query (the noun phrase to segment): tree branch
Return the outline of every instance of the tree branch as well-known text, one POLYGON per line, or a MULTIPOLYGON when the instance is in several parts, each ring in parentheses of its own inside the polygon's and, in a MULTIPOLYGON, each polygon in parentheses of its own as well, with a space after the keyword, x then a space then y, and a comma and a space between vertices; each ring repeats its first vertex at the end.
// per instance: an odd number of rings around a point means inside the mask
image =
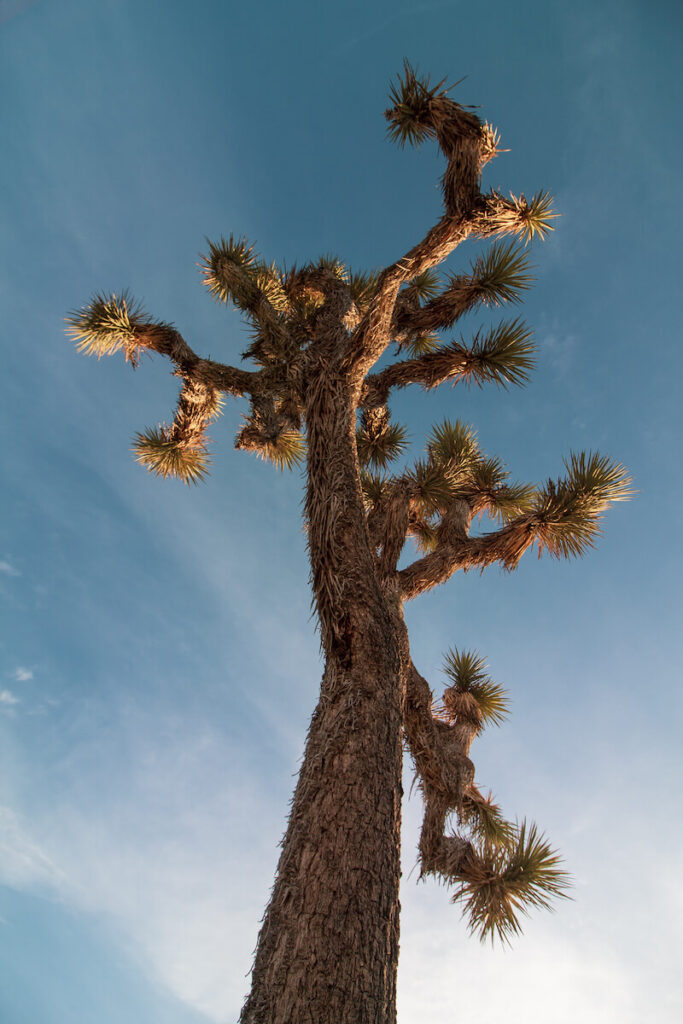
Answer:
POLYGON ((176 364, 179 374, 206 387, 240 397, 249 394, 258 394, 263 388, 266 376, 263 371, 247 371, 200 357, 194 352, 176 329, 169 325, 159 323, 140 328, 136 333, 136 343, 142 348, 157 352, 168 357, 176 364))
POLYGON ((442 533, 435 550, 398 572, 399 585, 403 600, 409 600, 447 581, 457 570, 482 569, 499 561, 507 569, 514 568, 524 553, 533 543, 536 538, 536 520, 532 514, 518 518, 499 530, 478 537, 472 538, 452 530, 447 534, 442 533))
POLYGON ((467 346, 461 342, 455 342, 415 358, 394 363, 378 373, 367 376, 361 396, 361 405, 369 407, 386 401, 392 388, 401 388, 416 383, 429 390, 448 381, 454 384, 460 380, 482 384, 492 382, 504 386, 508 384, 522 385, 534 363, 533 356, 534 348, 529 330, 523 322, 517 319, 496 325, 486 336, 476 335, 472 345, 467 346))
POLYGON ((67 316, 68 332, 76 342, 77 349, 87 355, 108 356, 123 350, 125 358, 136 366, 143 350, 154 351, 166 356, 175 363, 179 376, 208 388, 239 396, 260 392, 263 388, 265 376, 262 372, 249 372, 199 357, 190 347, 179 332, 170 324, 152 320, 125 292, 119 295, 95 295, 89 304, 67 316))

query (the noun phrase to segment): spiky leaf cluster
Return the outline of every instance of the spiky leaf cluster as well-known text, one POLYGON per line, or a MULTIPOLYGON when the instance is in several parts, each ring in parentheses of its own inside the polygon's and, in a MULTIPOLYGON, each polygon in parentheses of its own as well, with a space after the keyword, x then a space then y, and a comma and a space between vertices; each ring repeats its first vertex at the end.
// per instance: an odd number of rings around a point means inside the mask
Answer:
POLYGON ((561 868, 562 860, 533 823, 529 826, 524 820, 506 843, 484 842, 473 857, 469 858, 461 874, 462 881, 452 900, 461 904, 463 916, 468 918, 470 932, 477 935, 481 941, 499 939, 505 944, 521 932, 520 915, 527 915, 531 908, 551 909, 551 899, 558 897, 566 898, 571 876, 561 868))
POLYGON ((603 514, 609 504, 632 497, 631 477, 624 466, 597 452, 572 453, 565 461, 566 476, 556 481, 549 480, 537 497, 532 515, 532 529, 540 550, 546 550, 555 557, 579 556, 592 546, 600 532, 603 514))
POLYGON ((533 275, 529 273, 529 262, 524 250, 520 249, 513 243, 499 243, 492 246, 472 264, 472 276, 479 294, 479 300, 490 306, 497 306, 507 302, 517 303, 522 300, 520 293, 529 289, 534 280, 533 275))
POLYGON ((167 429, 161 426, 135 435, 133 449, 137 461, 155 475, 163 478, 176 477, 188 484, 197 484, 207 476, 210 460, 204 445, 197 443, 190 445, 175 441, 169 437, 167 429))
POLYGON ((508 713, 509 703, 505 689, 493 681, 487 671, 486 661, 475 652, 450 649, 444 660, 444 672, 452 681, 453 685, 444 694, 444 706, 448 712, 449 698, 449 690, 454 691, 454 698, 459 694, 469 694, 476 702, 482 725, 489 724, 500 725, 508 713))
POLYGON ((389 99, 392 105, 384 114, 388 124, 388 136, 402 147, 407 144, 419 146, 423 141, 435 135, 431 119, 431 105, 443 84, 443 80, 431 88, 429 76, 420 76, 408 61, 404 61, 404 71, 390 87, 389 99))
POLYGON ((430 517, 444 510, 452 501, 454 492, 453 477, 444 465, 429 460, 425 461, 419 460, 405 473, 404 478, 409 484, 412 501, 423 517, 423 522, 431 526, 430 517))
POLYGON ((223 238, 217 243, 209 242, 209 250, 201 265, 204 283, 216 300, 228 304, 232 303, 244 312, 254 312, 261 300, 266 300, 275 311, 282 312, 290 307, 281 274, 275 264, 268 265, 260 259, 245 238, 235 238, 231 235, 227 240, 223 238))
POLYGON ((379 283, 379 274, 376 272, 350 272, 348 279, 349 289, 353 300, 360 313, 364 312, 375 294, 379 283))
POLYGON ((68 334, 75 340, 77 350, 87 355, 107 356, 123 350, 127 360, 137 364, 139 350, 136 340, 136 331, 150 327, 153 323, 125 290, 118 294, 96 294, 87 305, 72 313, 66 318, 68 334))
POLYGON ((517 234, 527 244, 536 239, 543 241, 554 228, 550 221, 558 216, 553 211, 553 198, 547 191, 539 191, 528 201, 523 194, 518 197, 511 193, 508 198, 497 192, 491 194, 491 207, 482 224, 485 233, 494 235, 517 234))
POLYGON ((499 457, 482 457, 473 467, 469 475, 469 484, 470 498, 477 513, 487 512, 489 516, 505 521, 525 514, 531 511, 537 492, 533 485, 509 482, 509 474, 499 457))
POLYGON ((278 470, 292 470, 304 462, 306 455, 306 441, 300 431, 280 428, 276 431, 263 428, 259 421, 259 417, 248 417, 246 424, 237 435, 235 447, 255 452, 261 459, 273 463, 278 470))
POLYGON ((472 833, 474 839, 481 844, 494 844, 499 846, 508 844, 515 835, 515 830, 513 825, 505 819, 499 806, 494 802, 491 793, 485 798, 474 797, 468 794, 464 800, 460 820, 461 824, 466 825, 472 833))
POLYGON ((430 461, 448 468, 452 476, 461 477, 468 473, 478 462, 481 456, 481 451, 474 428, 458 419, 453 423, 448 420, 434 426, 427 440, 427 449, 430 461))
POLYGON ((330 272, 341 281, 348 281, 348 271, 346 265, 339 257, 332 253, 327 253, 318 258, 316 265, 318 269, 325 270, 330 272))
POLYGON ((385 499, 391 487, 391 479, 381 474, 374 473, 366 469, 361 469, 360 477, 363 496, 365 505, 368 509, 378 505, 385 499))
POLYGON ((416 541, 419 550, 425 553, 433 549, 438 538, 438 527, 439 517, 457 497, 459 490, 469 478, 481 455, 475 432, 472 427, 458 420, 454 423, 447 420, 433 427, 427 442, 427 459, 418 461, 403 475, 410 488, 413 510, 408 531, 416 541))
POLYGON ((421 302, 425 302, 433 300, 440 294, 441 288, 441 279, 437 270, 431 268, 417 275, 401 290, 401 294, 412 301, 421 302))
POLYGON ((400 343, 397 349, 398 352, 407 352, 413 359, 435 351, 441 347, 441 343, 440 338, 435 333, 428 333, 413 335, 406 340, 400 343))
POLYGON ((418 552, 425 555, 434 550, 438 541, 438 533, 437 526, 426 516, 415 513, 410 518, 408 529, 408 534, 414 539, 418 552))
POLYGON ((464 359, 460 377, 468 382, 473 382, 480 386, 486 383, 494 383, 504 388, 511 384, 522 386, 528 379, 530 370, 534 367, 534 349, 531 330, 518 318, 512 321, 500 323, 483 337, 478 331, 471 346, 453 345, 454 349, 459 348, 463 353, 464 359))
POLYGON ((360 427, 356 436, 359 462, 361 466, 371 466, 376 469, 384 469, 404 452, 408 444, 408 435, 405 427, 399 424, 389 422, 379 431, 368 432, 360 427))

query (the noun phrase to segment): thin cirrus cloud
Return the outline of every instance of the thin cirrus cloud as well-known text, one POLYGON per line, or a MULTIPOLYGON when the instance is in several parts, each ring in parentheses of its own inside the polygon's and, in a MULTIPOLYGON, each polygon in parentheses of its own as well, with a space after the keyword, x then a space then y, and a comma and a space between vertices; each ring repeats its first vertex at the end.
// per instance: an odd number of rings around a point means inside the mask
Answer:
POLYGON ((19 698, 14 695, 11 691, 7 689, 0 690, 0 706, 7 707, 12 707, 20 702, 19 698))
POLYGON ((18 666, 11 674, 12 679, 18 682, 25 682, 33 680, 34 676, 33 671, 22 666, 18 666))
POLYGON ((0 573, 14 577, 22 575, 16 568, 6 561, 0 561, 0 573))

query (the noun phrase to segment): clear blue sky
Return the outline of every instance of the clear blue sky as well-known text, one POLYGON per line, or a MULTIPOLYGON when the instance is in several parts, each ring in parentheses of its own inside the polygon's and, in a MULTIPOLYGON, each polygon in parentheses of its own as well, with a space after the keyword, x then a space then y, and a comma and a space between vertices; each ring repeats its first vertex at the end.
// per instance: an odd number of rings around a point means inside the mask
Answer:
MULTIPOLYGON (((433 149, 401 152, 384 138, 387 85, 405 56, 436 77, 466 78, 454 94, 500 128, 506 152, 487 171, 486 184, 517 192, 550 188, 562 216, 550 241, 532 251, 538 281, 523 309, 538 343, 538 370, 526 390, 404 392, 393 404, 420 452, 428 425, 446 415, 472 420, 486 449, 505 458, 515 478, 540 481, 559 472, 569 450, 597 447, 631 467, 639 495, 609 514, 605 537, 582 563, 525 560, 517 573, 463 577, 416 602, 409 615, 415 661, 439 692, 441 655, 450 646, 477 647, 512 694, 512 718, 472 748, 479 780, 493 788, 508 815, 534 817, 562 850, 575 879, 574 901, 533 919, 511 952, 492 951, 471 940, 444 890, 413 875, 420 798, 406 803, 399 1024, 476 1020, 478 1024, 673 1024, 681 1019, 681 532, 676 521, 681 505, 680 139, 682 10, 675 0, 566 2, 253 2, 130 0, 0 0, 0 125, 2 144, 3 515, 0 536, 0 1018, 4 1024, 232 1024, 237 1017, 321 667, 309 602, 299 475, 285 477, 231 447, 242 409, 234 401, 215 427, 214 474, 198 489, 150 478, 129 456, 133 432, 171 417, 177 386, 163 360, 147 360, 135 374, 120 360, 87 360, 63 336, 63 316, 97 290, 129 286, 155 316, 175 322, 198 352, 235 362, 245 340, 238 317, 211 303, 195 266, 206 236, 245 232, 266 258, 293 263, 333 250, 359 269, 394 261, 438 218, 440 161, 433 149)), ((451 266, 467 266, 473 252, 464 251, 451 266)))

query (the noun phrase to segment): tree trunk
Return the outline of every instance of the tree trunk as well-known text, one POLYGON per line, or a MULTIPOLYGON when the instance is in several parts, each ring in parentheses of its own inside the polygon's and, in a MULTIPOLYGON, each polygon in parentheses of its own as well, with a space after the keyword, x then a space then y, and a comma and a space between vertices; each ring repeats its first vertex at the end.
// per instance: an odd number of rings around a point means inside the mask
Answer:
POLYGON ((402 742, 401 738, 401 695, 396 670, 389 678, 347 673, 329 662, 323 680, 320 701, 313 717, 271 900, 260 932, 252 979, 252 990, 242 1011, 241 1024, 394 1024, 396 1017, 396 972, 398 958, 402 742))
POLYGON ((396 975, 398 956, 403 701, 405 674, 399 643, 399 620, 381 585, 370 548, 361 493, 355 439, 355 402, 347 381, 330 369, 315 376, 306 408, 308 443, 308 487, 306 507, 313 588, 326 658, 320 700, 312 720, 273 891, 259 936, 252 977, 252 990, 242 1010, 240 1024, 394 1024, 396 1017, 396 975))

